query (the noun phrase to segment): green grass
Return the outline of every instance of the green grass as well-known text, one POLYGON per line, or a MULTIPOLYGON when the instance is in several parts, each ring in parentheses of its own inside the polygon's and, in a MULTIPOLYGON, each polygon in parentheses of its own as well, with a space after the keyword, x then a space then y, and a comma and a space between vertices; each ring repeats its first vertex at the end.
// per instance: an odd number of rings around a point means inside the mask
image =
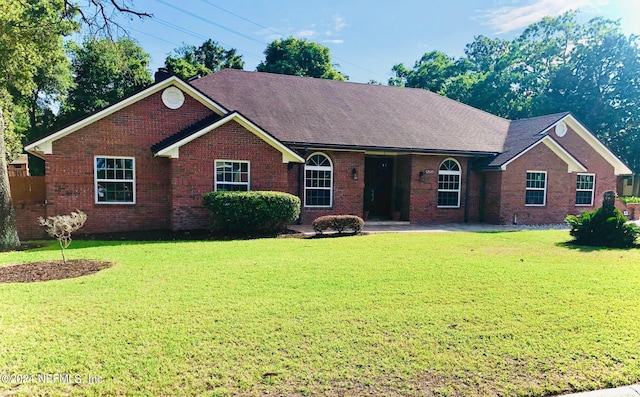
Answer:
MULTIPOLYGON (((526 231, 505 233, 443 233, 381 234, 335 239, 266 239, 243 241, 148 243, 73 242, 68 258, 90 258, 114 262, 113 267, 88 277, 28 284, 0 284, 0 374, 79 374, 79 385, 62 382, 0 383, 0 395, 51 396, 63 395, 100 396, 361 395, 457 396, 492 395, 538 396, 631 384, 640 380, 640 250, 593 249, 564 245, 569 238, 567 231, 526 231), (88 384, 88 375, 103 378, 100 383, 88 384)), ((44 249, 0 254, 1 264, 60 258, 56 245, 44 249)))

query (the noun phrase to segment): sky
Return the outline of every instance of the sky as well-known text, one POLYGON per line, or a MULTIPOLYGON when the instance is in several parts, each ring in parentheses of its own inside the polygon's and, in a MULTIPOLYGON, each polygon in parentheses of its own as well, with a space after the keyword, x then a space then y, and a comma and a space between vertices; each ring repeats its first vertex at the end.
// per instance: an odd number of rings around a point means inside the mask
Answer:
POLYGON ((128 32, 151 57, 151 71, 162 66, 167 55, 183 44, 199 45, 210 37, 227 49, 235 48, 245 62, 244 70, 254 70, 264 58, 264 50, 272 40, 291 36, 317 42, 330 48, 333 62, 339 64, 336 69, 348 76, 349 81, 364 83, 374 80, 384 83, 391 77, 393 64, 403 63, 410 68, 426 52, 437 50, 455 57, 463 56, 465 45, 472 42, 475 36, 482 35, 492 38, 512 39, 520 34, 529 25, 547 16, 556 16, 568 10, 579 10, 579 21, 585 22, 596 16, 620 20, 624 33, 640 35, 640 0, 404 0, 400 2, 376 0, 236 0, 232 1, 214 0, 131 0, 135 9, 152 14, 154 18, 123 20, 122 24, 128 32))

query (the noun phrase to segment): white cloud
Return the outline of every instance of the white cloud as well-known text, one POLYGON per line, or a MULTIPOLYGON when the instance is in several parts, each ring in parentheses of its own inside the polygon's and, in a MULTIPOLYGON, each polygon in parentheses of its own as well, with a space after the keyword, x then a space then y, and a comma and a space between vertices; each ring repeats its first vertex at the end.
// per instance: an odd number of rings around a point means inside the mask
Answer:
POLYGON ((344 40, 338 39, 333 39, 329 40, 323 40, 323 43, 339 44, 343 44, 344 42, 344 40))
POLYGON ((348 26, 344 19, 345 18, 340 15, 333 15, 332 17, 334 24, 334 30, 337 32, 348 26))
POLYGON ((314 30, 301 30, 303 31, 299 31, 293 36, 300 38, 311 38, 317 35, 317 32, 314 30))
POLYGON ((501 34, 523 29, 547 16, 557 16, 567 11, 588 8, 596 8, 608 4, 610 0, 531 0, 523 2, 519 1, 514 1, 512 6, 502 6, 485 10, 478 10, 480 15, 476 18, 484 21, 484 23, 492 27, 495 34, 501 34))

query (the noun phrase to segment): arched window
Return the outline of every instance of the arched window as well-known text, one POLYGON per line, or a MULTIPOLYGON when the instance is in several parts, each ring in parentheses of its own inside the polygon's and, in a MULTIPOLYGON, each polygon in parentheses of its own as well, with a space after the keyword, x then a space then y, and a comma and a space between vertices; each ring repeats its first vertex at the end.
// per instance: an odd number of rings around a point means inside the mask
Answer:
POLYGON ((304 191, 305 197, 305 207, 332 207, 332 181, 333 167, 329 158, 325 155, 321 153, 314 153, 307 159, 305 167, 305 187, 304 191))
POLYGON ((460 189, 461 169, 459 163, 455 160, 450 158, 444 160, 439 167, 438 176, 438 200, 437 205, 441 208, 460 208, 460 189))

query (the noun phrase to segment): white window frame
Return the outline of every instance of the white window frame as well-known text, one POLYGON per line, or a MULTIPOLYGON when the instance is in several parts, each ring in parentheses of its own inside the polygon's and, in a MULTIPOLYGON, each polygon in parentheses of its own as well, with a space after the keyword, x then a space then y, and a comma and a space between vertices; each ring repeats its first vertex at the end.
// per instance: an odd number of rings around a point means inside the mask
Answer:
POLYGON ((251 183, 251 166, 250 161, 242 160, 217 159, 216 159, 214 162, 214 190, 218 191, 218 184, 225 185, 229 185, 246 186, 247 188, 246 192, 251 190, 250 181, 251 183), (247 182, 236 182, 222 181, 218 181, 218 174, 217 170, 218 166, 218 163, 232 163, 247 164, 247 182))
POLYGON ((596 178, 596 174, 592 173, 577 173, 576 180, 576 193, 581 191, 584 192, 591 192, 591 199, 589 204, 578 204, 576 199, 576 206, 590 207, 594 205, 595 190, 596 178), (592 188, 590 189, 582 189, 577 186, 578 181, 577 179, 581 176, 591 176, 593 177, 592 188))
POLYGON ((446 158, 439 164, 438 169, 438 191, 437 204, 439 201, 439 195, 441 192, 445 193, 449 193, 453 192, 457 193, 457 205, 453 206, 449 205, 437 205, 437 208, 460 208, 461 195, 462 173, 462 168, 459 162, 453 158, 446 158), (458 189, 440 189, 440 175, 458 175, 458 189), (458 171, 446 170, 441 170, 441 168, 446 161, 453 161, 458 167, 458 171))
POLYGON ((546 201, 548 182, 548 175, 547 171, 533 170, 527 170, 525 178, 525 206, 532 207, 546 207, 546 201), (531 173, 540 174, 544 174, 544 188, 530 187, 526 186, 528 178, 526 176, 531 173), (543 191, 543 204, 530 204, 526 203, 526 191, 543 191))
POLYGON ((136 205, 136 163, 134 157, 124 156, 115 156, 97 155, 93 157, 94 179, 94 196, 95 204, 118 205, 136 205), (98 159, 111 159, 132 160, 133 179, 108 179, 106 178, 98 179, 98 172, 97 163, 98 159), (103 183, 113 183, 126 182, 132 184, 132 201, 99 201, 100 189, 99 189, 101 181, 103 183))
POLYGON ((305 162, 304 173, 304 207, 311 208, 331 208, 333 205, 333 186, 334 168, 333 163, 331 159, 327 154, 320 152, 315 152, 308 156, 305 162), (307 187, 307 170, 312 171, 329 171, 330 173, 329 187, 307 187), (313 205, 307 204, 307 192, 310 190, 329 190, 329 205, 313 205), (308 165, 307 163, 312 157, 318 155, 320 155, 326 158, 331 166, 316 166, 308 165))

